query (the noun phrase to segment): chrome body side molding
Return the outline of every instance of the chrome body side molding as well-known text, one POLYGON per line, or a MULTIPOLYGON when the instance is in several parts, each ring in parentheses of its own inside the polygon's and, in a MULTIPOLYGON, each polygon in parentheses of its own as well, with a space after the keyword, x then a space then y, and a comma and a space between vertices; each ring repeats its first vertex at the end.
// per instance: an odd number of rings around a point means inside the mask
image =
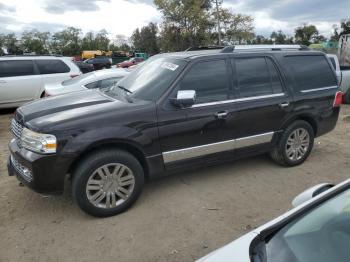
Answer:
POLYGON ((340 88, 337 86, 329 86, 331 87, 326 87, 311 89, 305 90, 301 90, 302 93, 306 93, 313 92, 322 91, 334 89, 340 88))
POLYGON ((271 142, 274 132, 270 132, 266 133, 252 136, 246 137, 230 140, 209 144, 187 148, 165 152, 162 153, 163 157, 164 163, 168 163, 197 157, 212 154, 226 151, 230 151, 235 149, 247 147, 260 144, 267 143, 271 142))

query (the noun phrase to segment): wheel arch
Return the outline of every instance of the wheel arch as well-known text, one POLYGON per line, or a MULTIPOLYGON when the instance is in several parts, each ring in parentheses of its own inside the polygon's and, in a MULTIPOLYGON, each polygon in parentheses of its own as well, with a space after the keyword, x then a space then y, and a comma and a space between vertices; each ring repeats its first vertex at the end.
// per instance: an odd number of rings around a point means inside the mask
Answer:
POLYGON ((123 141, 101 141, 101 142, 91 145, 84 150, 74 159, 69 168, 69 174, 73 175, 74 171, 82 160, 88 156, 101 150, 110 149, 114 149, 123 150, 129 153, 135 157, 140 163, 144 171, 145 176, 145 180, 149 178, 149 169, 144 152, 134 144, 123 141))
POLYGON ((288 120, 283 124, 282 129, 283 130, 284 130, 290 125, 294 122, 298 120, 302 120, 310 124, 313 129, 314 133, 315 138, 316 137, 318 132, 318 124, 317 120, 313 116, 306 114, 299 114, 301 115, 296 115, 296 116, 288 120))

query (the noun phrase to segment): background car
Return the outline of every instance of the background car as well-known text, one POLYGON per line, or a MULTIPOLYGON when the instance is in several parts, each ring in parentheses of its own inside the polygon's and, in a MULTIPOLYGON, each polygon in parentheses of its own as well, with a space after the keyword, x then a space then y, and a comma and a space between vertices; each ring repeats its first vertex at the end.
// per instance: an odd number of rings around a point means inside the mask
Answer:
POLYGON ((104 57, 100 56, 101 57, 97 57, 85 60, 84 63, 85 63, 93 65, 95 70, 106 69, 112 68, 111 67, 112 63, 110 59, 108 57, 104 57))
POLYGON ((50 56, 4 56, 0 58, 0 108, 8 108, 17 107, 25 103, 44 96, 44 85, 51 83, 60 82, 77 76, 81 74, 80 70, 69 58, 50 56))
POLYGON ((132 58, 126 61, 122 62, 116 65, 118 66, 116 67, 127 68, 131 66, 136 65, 140 63, 145 61, 144 58, 140 57, 135 57, 133 58, 132 58))
POLYGON ((45 86, 45 96, 54 96, 72 92, 81 91, 88 89, 96 89, 105 90, 109 88, 118 81, 125 76, 129 74, 129 72, 123 69, 108 69, 102 70, 92 72, 79 76, 78 77, 61 82, 48 85, 45 86))
POLYGON ((77 65, 83 74, 94 71, 95 69, 94 70, 94 65, 92 64, 85 63, 82 61, 75 61, 74 63, 77 65))
POLYGON ((336 186, 326 183, 317 185, 308 189, 296 197, 293 201, 293 205, 295 208, 284 214, 223 247, 198 260, 197 262, 227 262, 231 261, 250 262, 257 262, 306 261, 311 262, 315 261, 324 262, 328 261, 337 262, 342 262, 349 261, 350 231, 350 179, 336 186))

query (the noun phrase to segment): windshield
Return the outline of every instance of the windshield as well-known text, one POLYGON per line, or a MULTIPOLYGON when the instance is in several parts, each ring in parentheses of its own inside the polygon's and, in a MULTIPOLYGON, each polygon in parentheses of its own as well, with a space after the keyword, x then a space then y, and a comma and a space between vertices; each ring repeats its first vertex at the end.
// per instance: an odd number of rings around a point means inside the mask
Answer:
POLYGON ((350 188, 335 197, 325 202, 294 222, 286 226, 275 235, 271 239, 266 245, 267 262, 272 262, 328 262, 345 262, 349 261, 350 253, 350 188))
POLYGON ((94 72, 90 72, 90 73, 83 74, 67 80, 63 81, 62 84, 64 86, 66 86, 78 83, 81 81, 85 80, 94 79, 95 77, 94 72))
POLYGON ((187 61, 185 60, 159 56, 156 56, 149 59, 141 66, 136 68, 126 77, 121 80, 118 85, 132 92, 129 97, 150 101, 154 101, 158 99, 167 89, 181 72, 187 63, 187 61))

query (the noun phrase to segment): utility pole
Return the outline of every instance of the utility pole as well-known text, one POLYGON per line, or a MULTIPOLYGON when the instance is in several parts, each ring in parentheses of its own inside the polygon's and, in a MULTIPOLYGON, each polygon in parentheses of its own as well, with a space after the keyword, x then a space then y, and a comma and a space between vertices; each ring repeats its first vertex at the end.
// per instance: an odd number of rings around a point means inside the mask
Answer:
POLYGON ((219 6, 221 5, 222 1, 223 0, 214 0, 216 6, 217 20, 218 37, 218 44, 220 47, 221 43, 221 34, 220 21, 219 6))

